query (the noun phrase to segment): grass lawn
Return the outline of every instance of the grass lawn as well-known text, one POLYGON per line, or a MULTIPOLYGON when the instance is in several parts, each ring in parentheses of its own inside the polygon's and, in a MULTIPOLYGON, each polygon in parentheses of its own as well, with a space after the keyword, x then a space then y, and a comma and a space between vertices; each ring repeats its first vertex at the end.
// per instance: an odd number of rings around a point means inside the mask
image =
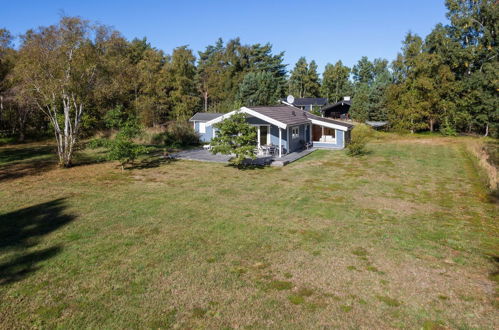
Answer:
MULTIPOLYGON (((498 205, 489 199, 473 158, 466 152, 461 138, 390 139, 388 135, 384 141, 369 145, 371 153, 361 158, 350 158, 342 151, 319 151, 283 168, 239 170, 220 164, 180 161, 154 164, 122 172, 115 164, 107 162, 77 166, 70 169, 55 169, 51 146, 32 144, 0 147, 0 328, 38 328, 239 328, 412 328, 416 329, 461 328, 495 329, 499 323, 497 287, 499 246, 498 205)), ((81 153, 80 160, 91 160, 91 155, 81 153)))

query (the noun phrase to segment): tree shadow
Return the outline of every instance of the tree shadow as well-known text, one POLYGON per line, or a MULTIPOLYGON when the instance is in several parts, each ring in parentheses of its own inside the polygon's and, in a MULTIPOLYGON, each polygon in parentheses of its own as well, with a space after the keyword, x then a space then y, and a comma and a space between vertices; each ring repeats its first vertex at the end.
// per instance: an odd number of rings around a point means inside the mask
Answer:
POLYGON ((154 155, 143 159, 139 162, 132 164, 133 165, 127 168, 130 169, 142 169, 155 168, 160 166, 164 164, 168 164, 177 161, 177 159, 171 157, 165 156, 154 155))
POLYGON ((0 182, 5 181, 11 180, 27 176, 39 174, 55 168, 57 164, 55 160, 35 160, 37 161, 23 162, 16 162, 10 163, 6 165, 0 166, 0 182))
POLYGON ((3 255, 8 253, 12 256, 0 264, 0 286, 23 279, 40 268, 39 263, 53 257, 62 251, 62 246, 58 245, 35 251, 27 251, 36 247, 42 237, 58 229, 77 218, 73 215, 64 213, 65 207, 65 199, 57 199, 52 201, 39 204, 8 213, 0 215, 0 251, 3 255))
POLYGON ((39 174, 54 168, 57 163, 54 154, 54 147, 50 145, 39 145, 33 146, 22 145, 18 146, 0 148, 0 182, 19 178, 25 176, 39 174))
POLYGON ((29 146, 23 145, 19 145, 21 146, 7 147, 0 149, 0 164, 14 162, 24 161, 32 158, 54 153, 54 146, 48 145, 29 146))

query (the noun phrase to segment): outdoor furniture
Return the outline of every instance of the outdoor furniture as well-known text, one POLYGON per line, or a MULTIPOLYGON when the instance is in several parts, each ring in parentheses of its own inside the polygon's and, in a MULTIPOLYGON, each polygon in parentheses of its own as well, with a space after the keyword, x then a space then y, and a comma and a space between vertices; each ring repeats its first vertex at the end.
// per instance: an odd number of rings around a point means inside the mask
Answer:
POLYGON ((268 152, 271 156, 275 156, 276 148, 275 146, 271 144, 271 145, 268 146, 268 152))
POLYGON ((266 156, 269 155, 270 151, 270 146, 268 145, 263 145, 260 147, 262 151, 262 154, 266 156))
POLYGON ((313 147, 313 143, 311 142, 307 142, 305 146, 307 150, 308 149, 309 149, 313 147))

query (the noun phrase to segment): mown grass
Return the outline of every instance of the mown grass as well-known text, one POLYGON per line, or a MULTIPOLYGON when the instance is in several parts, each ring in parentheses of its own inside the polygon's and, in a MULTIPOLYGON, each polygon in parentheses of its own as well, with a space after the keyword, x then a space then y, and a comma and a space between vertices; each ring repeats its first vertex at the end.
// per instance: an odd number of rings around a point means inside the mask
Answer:
POLYGON ((459 139, 407 139, 390 141, 386 136, 384 142, 370 145, 371 154, 360 158, 349 158, 341 151, 318 151, 284 168, 270 168, 242 171, 220 164, 181 161, 144 166, 122 172, 113 162, 94 163, 100 155, 80 153, 85 164, 69 169, 56 169, 52 154, 40 151, 36 145, 0 147, 0 302, 0 328, 40 327, 45 328, 170 328, 319 328, 328 327, 351 328, 494 328, 499 322, 495 295, 499 246, 496 204, 491 203, 479 180, 476 168, 464 152, 459 139))

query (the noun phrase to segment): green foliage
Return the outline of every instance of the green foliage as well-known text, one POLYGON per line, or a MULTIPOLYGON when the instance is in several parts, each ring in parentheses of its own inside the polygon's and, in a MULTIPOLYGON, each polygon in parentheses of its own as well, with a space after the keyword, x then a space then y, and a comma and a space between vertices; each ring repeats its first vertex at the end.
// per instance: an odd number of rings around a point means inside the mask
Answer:
POLYGON ((353 91, 353 86, 349 78, 351 69, 346 66, 344 66, 340 60, 333 65, 331 64, 327 64, 323 73, 323 76, 321 88, 321 96, 329 99, 331 103, 340 101, 344 96, 351 96, 353 91))
POLYGON ((280 96, 279 85, 278 81, 271 72, 265 72, 251 72, 245 75, 239 87, 238 93, 236 97, 236 101, 245 106, 268 105, 277 103, 280 96))
POLYGON ((387 60, 381 59, 375 59, 371 62, 367 57, 362 57, 352 70, 355 84, 355 90, 350 111, 351 117, 356 120, 362 122, 369 120, 376 121, 383 121, 387 120, 387 105, 386 92, 388 88, 392 83, 393 79, 391 72, 388 69, 388 64, 387 60))
POLYGON ((301 57, 297 62, 293 70, 289 79, 288 88, 289 93, 297 97, 318 97, 320 93, 320 80, 317 71, 317 64, 312 60, 308 65, 305 57, 301 57))
POLYGON ((176 148, 196 145, 200 144, 199 137, 190 124, 186 123, 178 122, 171 122, 166 128, 165 132, 160 133, 155 135, 152 142, 155 144, 160 144, 176 148))
POLYGON ((121 123, 118 132, 114 138, 106 143, 99 142, 102 144, 100 145, 108 148, 108 159, 119 161, 123 170, 126 164, 133 163, 138 157, 138 156, 148 151, 148 148, 142 145, 136 143, 132 140, 137 137, 142 133, 142 129, 135 118, 129 118, 129 119, 121 123))
POLYGON ((457 133, 454 127, 451 126, 448 119, 446 118, 443 124, 440 129, 441 134, 447 136, 456 136, 457 134, 457 133))
POLYGON ((0 94, 4 99, 0 128, 22 139, 25 132, 46 132, 65 123, 61 111, 64 98, 73 118, 79 118, 78 126, 69 131, 75 132, 73 139, 61 135, 60 140, 72 142, 60 154, 66 154, 64 162, 69 165, 73 145, 79 139, 92 135, 97 130, 107 126, 116 129, 121 125, 113 117, 124 120, 131 116, 136 116, 145 127, 157 127, 170 120, 183 121, 199 110, 229 112, 243 105, 272 104, 287 92, 297 97, 327 97, 332 103, 347 95, 352 96, 351 117, 356 120, 390 121, 393 128, 402 131, 434 130, 479 133, 496 137, 499 133, 499 81, 499 54, 497 46, 499 7, 494 0, 446 0, 448 25, 438 24, 425 39, 409 33, 403 42, 401 51, 389 69, 387 60, 362 57, 351 70, 340 62, 326 65, 321 82, 315 62, 300 58, 292 69, 288 80, 283 52, 273 53, 272 44, 242 44, 239 38, 224 42, 221 38, 198 53, 198 60, 187 46, 177 47, 169 55, 153 47, 146 38, 129 41, 116 30, 75 17, 63 17, 58 24, 27 31, 21 38, 17 50, 13 45, 13 35, 4 29, 0 29, 0 94), (46 113, 55 110, 61 112, 48 123, 46 113), (84 108, 81 115, 77 114, 71 98, 84 108), (72 54, 69 67, 67 54, 72 54), (44 111, 37 111, 40 104, 44 111))
MULTIPOLYGON (((360 124, 355 126, 351 133, 351 139, 350 143, 346 146, 346 151, 349 156, 359 156, 364 155, 366 152, 365 146, 372 137, 374 133, 372 128, 364 124, 360 124)), ((355 250, 353 253, 359 255, 355 250)))
POLYGON ((123 106, 119 105, 114 108, 108 111, 104 116, 103 120, 107 128, 116 129, 117 129, 123 125, 124 121, 126 121, 125 116, 124 110, 123 106))
POLYGON ((248 124, 246 120, 246 114, 239 112, 217 124, 214 126, 217 130, 216 137, 211 140, 211 152, 215 154, 218 153, 229 155, 236 155, 231 159, 231 163, 238 166, 244 165, 244 161, 249 158, 254 160, 255 156, 254 152, 257 142, 257 135, 255 127, 248 124))
POLYGON ((266 44, 243 45, 238 38, 228 41, 225 45, 221 38, 213 45, 209 45, 204 52, 199 52, 199 57, 197 74, 196 78, 198 85, 198 89, 203 99, 203 106, 206 112, 211 106, 220 109, 224 109, 226 111, 216 110, 223 112, 231 111, 235 109, 233 105, 243 80, 246 75, 251 72, 257 73, 262 72, 270 73, 275 78, 276 88, 276 94, 280 97, 284 96, 286 80, 286 71, 283 62, 284 53, 272 54, 272 45, 266 44))

